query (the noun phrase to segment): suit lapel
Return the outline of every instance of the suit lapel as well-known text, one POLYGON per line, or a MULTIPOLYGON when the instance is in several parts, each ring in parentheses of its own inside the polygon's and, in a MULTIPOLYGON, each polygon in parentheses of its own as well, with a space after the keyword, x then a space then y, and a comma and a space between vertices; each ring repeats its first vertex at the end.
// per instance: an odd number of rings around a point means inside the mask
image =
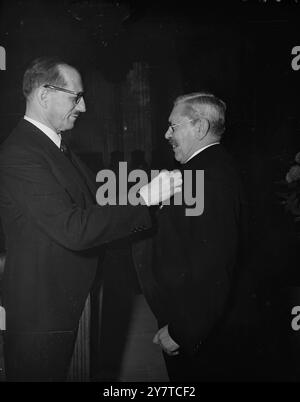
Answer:
POLYGON ((85 179, 85 183, 89 189, 89 190, 93 196, 94 197, 96 193, 97 187, 96 189, 95 178, 93 179, 92 175, 84 166, 84 165, 78 156, 71 150, 70 150, 72 158, 72 160, 74 164, 84 178, 85 179))
POLYGON ((77 172, 75 167, 53 142, 50 138, 35 126, 26 120, 20 122, 18 131, 22 137, 22 140, 33 145, 37 145, 43 155, 48 162, 53 172, 61 184, 66 188, 68 192, 75 188, 85 194, 85 196, 95 202, 95 189, 92 188, 92 181, 89 177, 82 164, 72 151, 72 157, 76 161, 76 165, 83 175, 83 177, 77 172))

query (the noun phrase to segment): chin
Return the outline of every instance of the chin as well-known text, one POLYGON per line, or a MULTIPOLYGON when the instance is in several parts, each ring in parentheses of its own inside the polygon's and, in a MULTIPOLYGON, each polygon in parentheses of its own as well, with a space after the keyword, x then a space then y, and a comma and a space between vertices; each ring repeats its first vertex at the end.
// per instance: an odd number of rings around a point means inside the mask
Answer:
POLYGON ((183 159, 182 156, 175 153, 174 157, 177 162, 182 163, 183 163, 182 160, 183 159))
POLYGON ((64 131, 66 131, 72 129, 74 127, 74 123, 70 123, 66 125, 64 129, 64 131))

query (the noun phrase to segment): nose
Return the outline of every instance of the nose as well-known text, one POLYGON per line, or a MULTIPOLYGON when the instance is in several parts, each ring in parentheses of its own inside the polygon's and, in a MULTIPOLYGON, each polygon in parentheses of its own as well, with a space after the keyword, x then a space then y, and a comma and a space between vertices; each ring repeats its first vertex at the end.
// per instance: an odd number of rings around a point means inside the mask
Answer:
POLYGON ((167 140, 171 138, 172 136, 172 131, 171 127, 169 127, 166 132, 165 135, 165 139, 167 139, 167 140))
POLYGON ((86 107, 85 102, 83 97, 81 97, 79 102, 76 106, 76 109, 80 112, 82 113, 86 111, 86 107))

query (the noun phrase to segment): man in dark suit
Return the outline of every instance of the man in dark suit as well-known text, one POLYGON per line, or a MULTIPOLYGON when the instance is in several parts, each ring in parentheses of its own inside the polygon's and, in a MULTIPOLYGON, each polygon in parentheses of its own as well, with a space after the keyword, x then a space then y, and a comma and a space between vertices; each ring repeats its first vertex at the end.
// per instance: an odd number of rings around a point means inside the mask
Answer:
POLYGON ((223 101, 208 93, 196 93, 177 98, 169 118, 170 125, 165 137, 173 148, 176 160, 182 164, 184 202, 163 207, 158 213, 158 231, 156 241, 154 267, 156 277, 164 302, 159 306, 155 305, 160 327, 154 338, 154 343, 159 344, 164 352, 169 376, 171 381, 227 380, 230 376, 230 354, 222 334, 229 313, 237 260, 242 206, 244 198, 237 172, 229 155, 220 143, 225 127, 225 113, 226 107, 223 101), (195 199, 194 211, 190 206, 191 193, 195 199), (204 177, 198 172, 203 171, 204 177))
POLYGON ((129 205, 97 205, 95 198, 96 193, 95 180, 75 154, 68 149, 62 139, 61 132, 71 129, 80 113, 85 112, 82 81, 77 70, 64 62, 48 58, 41 58, 34 61, 24 73, 23 90, 26 100, 25 116, 1 147, 0 158, 0 211, 5 234, 7 255, 3 281, 3 304, 6 310, 5 355, 5 367, 8 380, 35 381, 61 381, 66 379, 76 337, 79 320, 96 273, 98 258, 104 245, 113 240, 128 236, 133 232, 140 231, 150 226, 147 206, 158 203, 180 189, 180 177, 176 174, 174 185, 169 185, 174 173, 164 172, 139 190, 143 204, 135 206, 129 205))

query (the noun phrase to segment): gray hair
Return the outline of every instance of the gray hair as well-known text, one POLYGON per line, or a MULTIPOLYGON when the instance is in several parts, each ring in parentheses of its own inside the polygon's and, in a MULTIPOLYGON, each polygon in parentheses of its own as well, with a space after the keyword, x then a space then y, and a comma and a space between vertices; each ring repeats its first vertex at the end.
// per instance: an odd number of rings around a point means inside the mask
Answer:
POLYGON ((66 84, 65 80, 61 72, 60 67, 68 64, 61 60, 55 57, 40 57, 40 58, 33 60, 25 72, 23 80, 23 93, 26 99, 28 98, 34 90, 42 85, 47 84, 59 86, 64 87, 66 84))
POLYGON ((196 93, 192 93, 180 96, 174 101, 174 106, 176 106, 183 103, 185 107, 183 113, 185 115, 189 118, 196 121, 198 118, 203 117, 209 121, 211 133, 219 137, 221 137, 225 129, 225 120, 226 104, 221 99, 217 98, 214 94, 210 93, 202 92, 198 92, 196 93))

